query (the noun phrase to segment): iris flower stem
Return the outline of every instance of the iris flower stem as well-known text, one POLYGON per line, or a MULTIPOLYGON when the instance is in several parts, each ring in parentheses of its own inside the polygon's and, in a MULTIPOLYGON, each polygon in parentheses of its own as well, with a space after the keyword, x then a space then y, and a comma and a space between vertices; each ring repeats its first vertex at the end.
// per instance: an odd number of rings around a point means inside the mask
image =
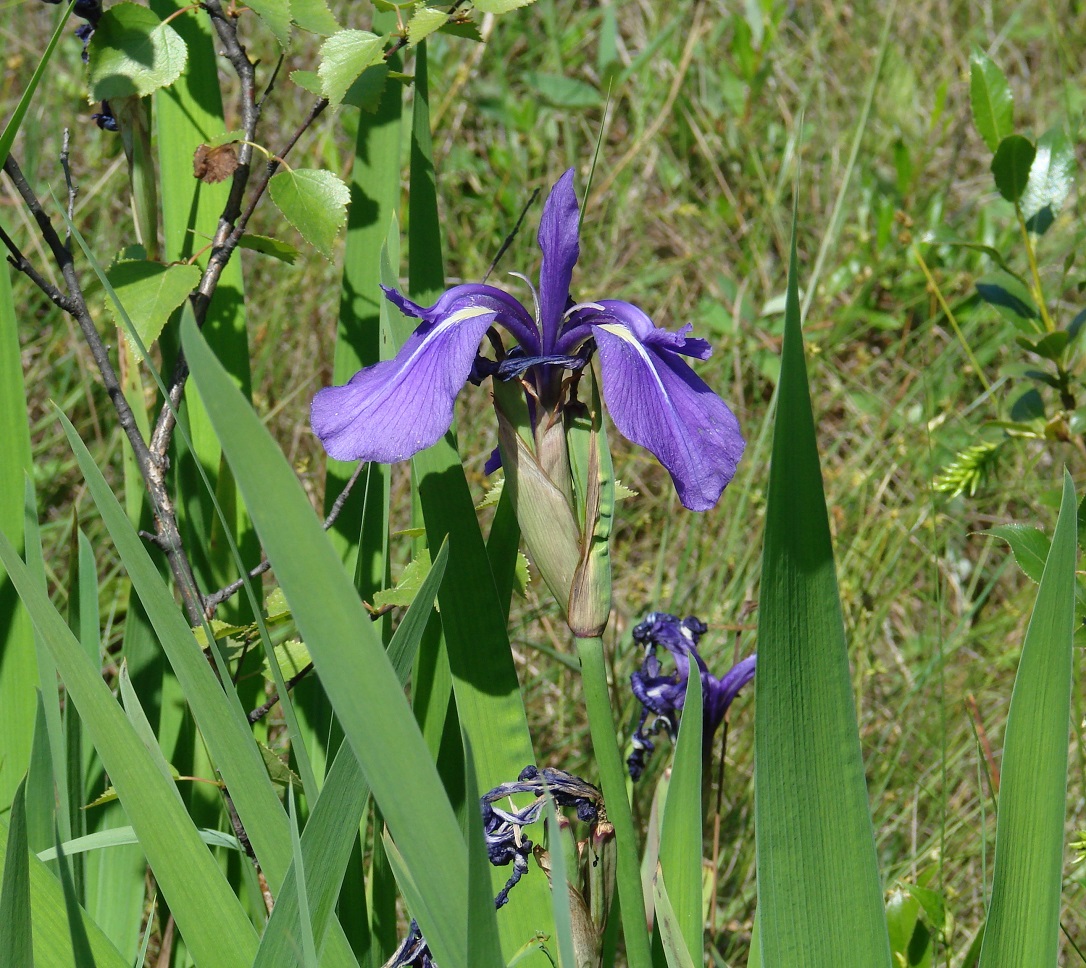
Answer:
POLYGON ((600 775, 608 818, 614 827, 617 849, 617 884, 628 964, 633 968, 648 968, 652 963, 650 946, 644 907, 639 858, 630 806, 626 790, 626 776, 617 742, 608 689, 602 639, 598 637, 576 639, 593 748, 600 775))

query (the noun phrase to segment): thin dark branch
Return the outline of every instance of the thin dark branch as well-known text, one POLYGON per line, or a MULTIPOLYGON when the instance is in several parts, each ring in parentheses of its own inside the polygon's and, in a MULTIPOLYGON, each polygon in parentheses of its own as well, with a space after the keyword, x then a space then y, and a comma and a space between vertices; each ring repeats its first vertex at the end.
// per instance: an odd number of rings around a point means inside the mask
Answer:
POLYGON ((540 189, 537 187, 523 209, 514 227, 506 237, 482 279, 484 284, 496 267, 502 257, 512 244, 519 232, 526 215, 540 194, 540 189))
MULTIPOLYGON (((194 625, 200 621, 202 610, 199 592, 191 566, 183 548, 173 503, 164 479, 164 461, 155 458, 144 441, 110 358, 87 307, 71 253, 64 245, 13 156, 9 154, 3 167, 32 215, 62 274, 68 293, 62 302, 52 299, 76 320, 100 373, 105 389, 118 416, 118 421, 130 444, 147 488, 156 523, 157 542, 166 555, 190 620, 194 625)), ((52 298, 51 287, 38 287, 52 298)))
MULTIPOLYGON (((77 190, 73 182, 70 165, 70 129, 64 127, 62 148, 60 159, 65 179, 67 191, 67 214, 69 223, 74 223, 74 213, 77 190)), ((71 246, 71 230, 66 228, 65 246, 70 252, 71 246)))
POLYGON ((56 287, 42 276, 26 258, 13 240, 9 237, 4 229, 0 225, 0 240, 9 251, 8 261, 15 269, 24 274, 59 308, 67 312, 71 312, 71 301, 56 287))
MULTIPOLYGON (((276 692, 268 701, 252 710, 248 715, 248 720, 250 724, 254 724, 264 717, 279 700, 279 696, 276 692)), ((295 685, 311 672, 313 668, 313 664, 309 663, 296 674, 285 682, 288 691, 294 688, 295 685)))
MULTIPOLYGON (((218 606, 238 592, 248 580, 256 578, 270 570, 270 562, 265 558, 255 567, 249 571, 246 578, 237 580, 204 598, 205 615, 210 620, 218 606)), ((361 462, 346 483, 334 503, 322 526, 325 531, 333 525, 366 464, 361 462)))
MULTIPOLYGON (((268 163, 261 177, 255 183, 249 204, 232 225, 226 218, 226 209, 220 224, 213 250, 207 267, 192 301, 197 326, 203 325, 213 293, 217 287, 222 272, 241 240, 250 219, 279 165, 277 160, 268 163)), ((167 398, 157 420, 151 439, 150 448, 153 453, 165 455, 176 421, 175 416, 188 375, 188 367, 183 353, 178 356, 168 387, 167 398)), ((328 100, 321 98, 315 104, 306 118, 294 133, 277 157, 281 159, 295 146, 304 133, 328 105, 328 100)))

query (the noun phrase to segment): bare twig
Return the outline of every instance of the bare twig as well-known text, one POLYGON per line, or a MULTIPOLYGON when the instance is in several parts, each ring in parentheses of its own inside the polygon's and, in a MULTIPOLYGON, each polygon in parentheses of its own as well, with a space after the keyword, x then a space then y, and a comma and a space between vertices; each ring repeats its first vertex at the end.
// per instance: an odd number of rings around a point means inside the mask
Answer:
MULTIPOLYGON (((274 693, 265 703, 251 711, 248 715, 248 723, 254 724, 264 717, 279 700, 279 693, 274 693)), ((296 674, 285 682, 288 692, 300 681, 304 678, 313 670, 313 663, 309 663, 296 674)))
MULTIPOLYGON (((204 598, 205 615, 210 620, 218 606, 238 592, 248 580, 256 578, 270 570, 270 562, 266 558, 247 573, 246 578, 237 580, 204 598)), ((322 526, 325 531, 333 525, 366 464, 361 462, 348 480, 333 504, 322 526)))
POLYGON ((32 215, 64 279, 68 291, 66 298, 25 265, 26 260, 18 255, 24 265, 16 264, 49 297, 76 320, 100 373, 104 386, 118 416, 118 421, 130 444, 147 488, 156 524, 155 542, 165 553, 192 624, 200 622, 202 610, 199 592, 189 560, 184 551, 172 499, 164 480, 165 461, 151 453, 141 434, 110 358, 87 307, 71 253, 61 240, 14 158, 10 153, 3 167, 32 215))
POLYGON ((519 232, 526 215, 540 194, 540 189, 537 187, 523 208, 514 227, 506 237, 483 277, 481 282, 485 283, 496 267, 502 257, 512 244, 519 232))

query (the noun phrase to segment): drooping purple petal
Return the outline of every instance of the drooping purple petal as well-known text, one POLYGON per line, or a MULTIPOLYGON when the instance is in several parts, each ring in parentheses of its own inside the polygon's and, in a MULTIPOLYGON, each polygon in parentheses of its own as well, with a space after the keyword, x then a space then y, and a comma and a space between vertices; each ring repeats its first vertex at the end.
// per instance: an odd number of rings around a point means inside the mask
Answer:
POLYGON ((603 395, 614 424, 625 437, 653 453, 670 473, 681 503, 690 510, 704 511, 713 507, 732 478, 745 446, 736 418, 724 402, 699 378, 679 354, 689 348, 700 356, 703 341, 686 339, 683 346, 675 346, 676 335, 657 329, 638 307, 617 301, 604 301, 605 312, 596 317, 592 330, 597 342, 603 379, 603 395))
POLYGON ((538 236, 538 242, 543 253, 538 294, 543 348, 540 355, 554 354, 563 315, 569 298, 572 272, 579 255, 579 209, 573 187, 574 169, 568 169, 552 189, 544 206, 538 236))
POLYGON ((419 326, 392 360, 384 361, 359 371, 346 385, 324 388, 315 395, 311 408, 312 427, 332 458, 346 461, 358 459, 388 463, 406 459, 436 442, 452 424, 454 399, 466 381, 481 340, 496 315, 493 308, 466 303, 454 311, 419 326))
POLYGON ((491 322, 505 328, 514 338, 527 355, 538 355, 543 352, 534 318, 516 298, 498 288, 482 284, 463 284, 451 288, 441 295, 433 306, 424 307, 408 298, 395 289, 388 287, 382 287, 388 299, 407 316, 421 319, 429 323, 436 323, 455 313, 468 308, 481 308, 492 312, 491 322))
POLYGON ((704 697, 704 709, 703 718, 707 738, 711 738, 721 724, 728 709, 742 688, 752 680, 755 674, 756 662, 756 655, 751 655, 737 663, 720 679, 709 675, 702 674, 702 685, 704 697))

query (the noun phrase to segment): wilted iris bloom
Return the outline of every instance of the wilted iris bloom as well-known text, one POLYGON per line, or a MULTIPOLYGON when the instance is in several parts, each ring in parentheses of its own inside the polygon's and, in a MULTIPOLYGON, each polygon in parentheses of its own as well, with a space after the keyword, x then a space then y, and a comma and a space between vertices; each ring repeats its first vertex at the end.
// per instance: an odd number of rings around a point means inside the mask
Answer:
MULTIPOLYGON (((516 780, 502 784, 490 790, 480 798, 488 857, 493 866, 513 865, 513 870, 505 886, 495 897, 495 907, 499 909, 507 903, 509 892, 528 870, 528 857, 535 845, 524 833, 525 827, 536 822, 542 816, 546 796, 550 795, 558 808, 573 808, 579 820, 594 825, 607 822, 603 798, 598 788, 574 775, 555 768, 539 769, 532 764, 523 769, 516 780), (522 808, 494 805, 513 794, 534 793, 535 799, 522 808)), ((416 921, 412 920, 406 937, 383 968, 438 968, 416 921)))
POLYGON ((680 712, 685 700, 692 659, 700 673, 703 699, 703 754, 707 760, 711 753, 715 735, 735 697, 754 676, 756 657, 752 655, 742 660, 719 679, 711 674, 697 650, 697 644, 708 627, 693 615, 682 619, 667 613, 653 612, 633 630, 633 638, 645 648, 646 654, 642 668, 631 675, 631 689, 644 708, 632 740, 634 749, 627 761, 631 777, 635 780, 640 777, 655 747, 651 737, 664 727, 674 743, 677 736, 680 712), (664 674, 656 650, 661 645, 674 658, 675 672, 664 674))
POLYGON ((430 307, 419 306, 392 288, 385 294, 403 313, 422 321, 394 358, 360 370, 346 385, 319 390, 311 406, 312 427, 331 456, 339 460, 401 461, 434 444, 451 426, 455 398, 465 383, 491 376, 524 381, 536 425, 559 414, 577 382, 566 378, 598 354, 605 402, 614 425, 625 437, 651 451, 672 475, 680 501, 691 510, 711 509, 732 477, 745 447, 736 418, 723 401, 695 374, 684 358, 708 359, 712 349, 705 340, 689 337, 689 324, 676 333, 661 329, 638 307, 616 299, 575 303, 570 294, 571 276, 579 254, 579 213, 571 168, 554 186, 544 206, 538 237, 543 256, 538 288, 531 287, 532 311, 504 290, 485 284, 462 284, 449 289, 430 307), (483 358, 478 350, 486 335, 496 358, 483 358), (508 347, 495 327, 501 327, 512 341, 508 347))

